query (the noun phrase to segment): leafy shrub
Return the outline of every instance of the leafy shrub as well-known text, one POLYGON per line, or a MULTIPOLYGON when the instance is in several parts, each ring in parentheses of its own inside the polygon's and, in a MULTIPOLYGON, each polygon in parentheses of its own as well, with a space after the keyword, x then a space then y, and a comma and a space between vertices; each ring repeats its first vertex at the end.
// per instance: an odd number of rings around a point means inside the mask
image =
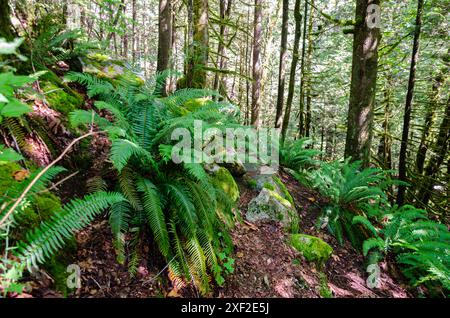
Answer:
MULTIPOLYGON (((227 124, 233 125, 233 118, 222 111, 224 105, 206 98, 216 93, 207 90, 191 89, 180 90, 165 98, 161 98, 153 94, 164 81, 156 80, 156 88, 150 85, 136 86, 129 82, 123 82, 115 87, 109 82, 88 74, 69 73, 67 78, 81 83, 87 86, 88 94, 100 100, 95 103, 96 109, 113 114, 113 123, 95 113, 94 122, 99 128, 107 132, 112 143, 110 157, 118 176, 119 191, 127 198, 127 202, 123 202, 113 205, 110 216, 110 222, 120 263, 126 259, 124 238, 127 231, 133 233, 135 243, 139 234, 146 227, 150 228, 160 252, 169 263, 170 277, 183 277, 193 282, 203 295, 208 292, 211 273, 218 284, 223 283, 222 266, 228 266, 225 260, 217 256, 229 249, 227 231, 224 220, 231 217, 231 201, 220 187, 213 183, 210 177, 201 164, 195 163, 174 164, 171 159, 171 153, 173 142, 170 137, 173 129, 183 127, 193 132, 194 120, 203 120, 203 128, 217 127, 224 128, 227 124), (205 98, 201 106, 192 108, 191 100, 205 98)), ((93 116, 91 112, 78 110, 70 115, 73 126, 90 125, 93 116)), ((132 251, 129 261, 130 272, 133 273, 138 262, 137 251, 132 251)))

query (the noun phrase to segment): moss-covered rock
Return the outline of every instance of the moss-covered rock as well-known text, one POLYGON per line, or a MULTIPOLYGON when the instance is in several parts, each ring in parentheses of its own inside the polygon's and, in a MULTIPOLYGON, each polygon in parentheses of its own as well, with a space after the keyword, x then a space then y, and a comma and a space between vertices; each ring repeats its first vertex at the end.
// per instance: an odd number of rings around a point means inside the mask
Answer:
POLYGON ((233 177, 229 171, 225 168, 221 167, 219 167, 213 172, 212 177, 212 182, 226 193, 233 202, 236 202, 239 198, 239 189, 233 177))
POLYGON ((295 233, 298 229, 298 214, 294 206, 287 200, 278 193, 268 188, 269 184, 260 191, 259 195, 250 201, 246 215, 246 219, 251 222, 269 220, 280 221, 287 230, 295 233))
POLYGON ((41 87, 44 92, 46 101, 47 101, 51 108, 65 115, 67 115, 71 112, 79 108, 83 105, 84 101, 83 97, 81 95, 72 92, 71 94, 67 93, 64 88, 58 86, 49 82, 42 82, 41 87))
POLYGON ((315 262, 321 268, 328 259, 329 259, 333 252, 332 247, 322 240, 320 238, 304 234, 292 234, 290 238, 290 242, 292 246, 304 256, 307 260, 311 262, 315 262))

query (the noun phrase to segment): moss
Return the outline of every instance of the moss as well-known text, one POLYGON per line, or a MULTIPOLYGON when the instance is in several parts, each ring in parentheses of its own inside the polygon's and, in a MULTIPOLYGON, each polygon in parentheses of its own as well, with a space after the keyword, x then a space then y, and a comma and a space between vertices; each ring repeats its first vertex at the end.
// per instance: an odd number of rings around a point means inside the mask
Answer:
POLYGON ((21 166, 16 163, 8 163, 6 164, 0 165, 0 193, 2 194, 7 193, 8 188, 14 183, 16 182, 13 175, 16 171, 22 170, 21 166))
POLYGON ((307 260, 311 262, 315 262, 320 269, 324 264, 330 257, 333 251, 333 249, 325 242, 319 238, 312 236, 304 234, 292 234, 290 238, 290 242, 293 247, 301 253, 307 260))
POLYGON ((264 182, 263 188, 265 188, 272 191, 275 191, 275 187, 271 184, 267 182, 265 184, 264 182))
POLYGON ((278 177, 274 176, 273 175, 273 179, 279 187, 282 192, 284 197, 293 205, 294 205, 294 201, 288 190, 284 184, 278 177))
POLYGON ((185 102, 183 106, 190 111, 194 111, 202 107, 210 101, 210 99, 206 97, 202 98, 197 98, 191 99, 186 102, 185 102))
POLYGON ((212 177, 212 182, 226 193, 233 202, 236 202, 239 198, 239 189, 233 177, 229 171, 226 168, 220 167, 214 174, 212 177))
POLYGON ((319 293, 321 297, 326 298, 333 298, 333 295, 331 290, 328 285, 328 280, 326 274, 322 272, 320 272, 319 275, 319 293))
POLYGON ((57 86, 49 82, 43 82, 41 87, 46 95, 45 96, 46 100, 52 108, 65 115, 66 115, 73 111, 82 106, 84 100, 82 96, 77 94, 76 95, 67 93, 64 89, 57 86))
POLYGON ((251 179, 247 180, 247 186, 251 189, 256 189, 257 187, 257 183, 254 179, 251 179))
POLYGON ((72 290, 68 288, 67 283, 67 279, 70 273, 67 272, 67 266, 73 262, 72 256, 76 251, 77 247, 75 239, 70 239, 66 244, 63 249, 55 255, 50 258, 43 266, 43 267, 53 279, 53 287, 60 292, 66 297, 72 290))
POLYGON ((38 227, 41 222, 49 219, 52 214, 57 211, 61 210, 61 203, 59 198, 53 194, 49 192, 44 192, 44 193, 31 197, 30 201, 22 212, 18 214, 16 219, 19 225, 17 228, 18 232, 15 232, 14 237, 17 239, 23 239, 26 233, 38 227))

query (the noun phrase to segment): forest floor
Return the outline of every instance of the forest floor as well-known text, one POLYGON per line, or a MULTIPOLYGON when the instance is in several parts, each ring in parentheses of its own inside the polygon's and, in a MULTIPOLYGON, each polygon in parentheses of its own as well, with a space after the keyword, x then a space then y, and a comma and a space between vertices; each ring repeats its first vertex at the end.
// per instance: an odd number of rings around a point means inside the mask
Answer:
MULTIPOLYGON (((235 260, 235 272, 227 277, 225 285, 214 290, 212 297, 302 297, 306 298, 321 297, 332 292, 333 297, 409 297, 410 295, 399 281, 394 269, 382 263, 379 286, 375 289, 367 289, 366 284, 367 275, 362 255, 347 242, 342 246, 323 230, 317 230, 314 224, 320 211, 321 198, 318 194, 304 187, 289 175, 281 170, 280 176, 293 197, 300 216, 300 232, 319 237, 332 246, 334 250, 331 258, 321 270, 307 261, 287 243, 287 234, 276 222, 268 222, 251 224, 247 222, 238 223, 230 233, 236 250, 232 256, 235 260)), ((166 271, 161 271, 165 266, 164 261, 153 258, 150 248, 144 246, 141 260, 135 278, 130 278, 127 266, 121 265, 117 262, 111 233, 106 218, 100 218, 76 236, 77 250, 72 262, 79 265, 81 269, 81 287, 69 297, 164 297, 172 295, 166 271)), ((41 277, 33 282, 34 287, 32 295, 36 297, 61 297, 62 295, 50 288, 51 284, 41 277)), ((244 182, 238 182, 241 193, 238 208, 244 216, 248 203, 259 193, 244 185, 244 182)), ((183 296, 194 297, 195 293, 188 291, 183 296)))

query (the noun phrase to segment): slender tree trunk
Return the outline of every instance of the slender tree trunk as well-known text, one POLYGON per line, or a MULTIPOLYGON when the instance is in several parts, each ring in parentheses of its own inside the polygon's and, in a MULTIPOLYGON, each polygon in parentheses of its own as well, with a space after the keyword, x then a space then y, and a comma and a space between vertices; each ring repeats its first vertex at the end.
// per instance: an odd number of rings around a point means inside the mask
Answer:
POLYGON ((282 19, 282 28, 280 48, 279 70, 278 83, 278 89, 276 109, 275 128, 281 128, 282 125, 284 97, 285 84, 286 74, 286 68, 287 46, 288 25, 289 13, 289 0, 283 0, 282 19))
MULTIPOLYGON (((231 12, 232 0, 220 0, 220 15, 221 23, 220 21, 219 40, 217 52, 218 53, 217 62, 217 66, 219 70, 223 70, 225 65, 226 52, 225 51, 225 42, 227 37, 228 29, 226 23, 230 16, 231 12)), ((216 72, 214 78, 214 82, 213 86, 215 90, 219 90, 220 86, 220 82, 225 75, 221 75, 221 72, 216 72)))
POLYGON ((385 106, 384 111, 384 118, 382 126, 383 130, 383 134, 381 137, 378 149, 378 158, 383 169, 392 169, 392 164, 391 147, 392 139, 390 136, 390 124, 391 112, 390 108, 391 100, 391 82, 389 76, 387 83, 384 93, 384 102, 385 106))
POLYGON ((282 142, 284 142, 286 135, 287 130, 289 123, 294 93, 295 85, 295 76, 297 68, 299 57, 299 46, 301 34, 301 24, 302 16, 300 10, 301 4, 301 0, 296 0, 294 9, 295 29, 293 51, 290 73, 288 90, 288 94, 286 103, 286 107, 283 120, 281 134, 282 142))
MULTIPOLYGON (((111 27, 114 28, 116 27, 119 21, 124 3, 125 0, 121 0, 121 1, 118 8, 117 9, 116 13, 111 22, 111 27)), ((113 37, 115 38, 116 33, 114 30, 108 34, 106 40, 106 47, 108 47, 110 42, 113 37)))
POLYGON ((208 62, 209 39, 208 28, 208 0, 193 0, 193 40, 189 54, 188 71, 186 78, 187 86, 195 88, 205 88, 207 75, 205 68, 208 62))
MULTIPOLYGON (((249 78, 251 76, 250 72, 251 68, 251 62, 250 55, 252 55, 252 47, 250 44, 250 13, 250 9, 248 6, 247 11, 247 17, 246 30, 247 30, 245 39, 246 41, 245 62, 246 64, 246 74, 249 78)), ((247 78, 245 82, 246 86, 246 106, 245 123, 247 126, 250 122, 250 82, 247 78)))
POLYGON ((305 1, 304 10, 304 15, 303 34, 302 47, 301 70, 301 75, 299 103, 299 135, 300 137, 304 136, 304 98, 305 76, 305 66, 306 44, 307 21, 308 13, 308 1, 305 1))
POLYGON ((445 160, 449 157, 450 139, 450 97, 447 102, 445 113, 439 129, 439 133, 433 150, 433 154, 428 163, 425 169, 424 173, 426 177, 425 181, 422 184, 421 190, 418 192, 420 196, 420 202, 419 202, 422 206, 426 206, 431 198, 432 191, 433 187, 433 181, 436 177, 441 167, 445 160))
POLYGON ((132 0, 132 42, 131 47, 132 45, 132 62, 135 63, 136 59, 136 34, 135 29, 137 13, 136 6, 136 0, 132 0))
POLYGON ((128 28, 126 18, 126 2, 124 2, 123 11, 124 22, 125 28, 124 33, 122 37, 122 56, 126 59, 128 56, 128 28))
POLYGON ((345 150, 345 157, 352 157, 352 160, 362 160, 364 166, 368 166, 370 161, 371 142, 372 138, 373 112, 375 97, 375 93, 378 65, 378 49, 380 37, 380 30, 378 26, 369 25, 369 14, 368 10, 370 5, 380 5, 380 0, 357 0, 356 4, 356 8, 353 49, 352 68, 350 98, 347 121, 347 130, 345 150))
POLYGON ((305 137, 310 137, 311 117, 312 87, 311 83, 312 73, 312 62, 313 42, 312 35, 314 12, 314 0, 310 0, 311 6, 309 18, 308 33, 308 48, 306 62, 306 71, 305 76, 306 74, 305 87, 306 103, 305 126, 305 137))
POLYGON ((172 45, 172 0, 159 0, 159 9, 158 38, 158 48, 157 71, 161 72, 169 68, 169 64, 170 60, 172 45))
POLYGON ((259 128, 260 124, 261 84, 262 69, 261 56, 261 45, 262 23, 262 0, 255 0, 254 17, 254 26, 253 49, 253 74, 252 97, 252 105, 251 120, 251 124, 257 128, 259 128))
MULTIPOLYGON (((407 181, 407 168, 406 164, 410 122, 415 81, 416 66, 418 62, 419 56, 420 38, 422 22, 423 4, 423 0, 418 0, 418 5, 417 9, 416 22, 413 45, 408 86, 404 113, 402 137, 399 160, 399 180, 403 181, 407 181)), ((404 185, 400 185, 398 189, 397 200, 397 204, 401 205, 404 203, 406 187, 404 185)))
POLYGON ((432 86, 432 91, 430 95, 430 101, 427 107, 421 139, 416 157, 416 172, 421 175, 423 172, 425 161, 427 155, 428 149, 430 143, 431 129, 435 121, 436 117, 436 111, 438 106, 441 87, 445 81, 445 77, 448 70, 446 67, 445 71, 440 72, 434 79, 434 82, 432 86))

